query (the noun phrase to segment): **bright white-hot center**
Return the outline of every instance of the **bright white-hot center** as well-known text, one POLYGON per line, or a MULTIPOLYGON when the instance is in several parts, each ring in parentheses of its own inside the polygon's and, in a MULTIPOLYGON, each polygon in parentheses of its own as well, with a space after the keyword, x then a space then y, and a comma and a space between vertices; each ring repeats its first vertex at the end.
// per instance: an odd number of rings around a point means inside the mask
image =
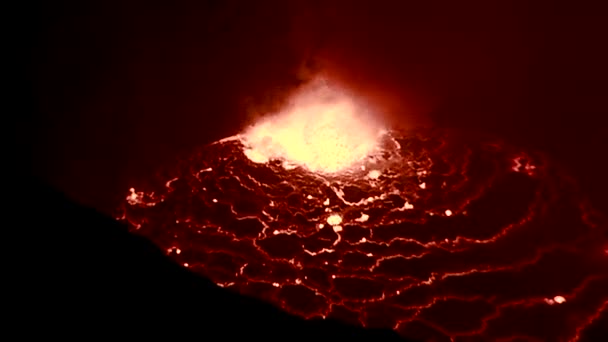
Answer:
POLYGON ((362 160, 377 149, 379 138, 383 131, 378 119, 374 118, 366 106, 358 103, 344 91, 330 86, 325 81, 318 81, 303 89, 290 99, 285 109, 276 114, 261 120, 245 131, 241 136, 245 146, 245 154, 252 161, 261 163, 276 159, 303 166, 312 171, 321 172, 336 172, 345 169, 362 160))

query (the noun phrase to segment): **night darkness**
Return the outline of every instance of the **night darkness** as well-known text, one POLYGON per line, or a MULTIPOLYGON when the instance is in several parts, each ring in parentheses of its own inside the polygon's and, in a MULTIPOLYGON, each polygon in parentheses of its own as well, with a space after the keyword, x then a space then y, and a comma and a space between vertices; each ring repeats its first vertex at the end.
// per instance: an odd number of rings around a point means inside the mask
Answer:
MULTIPOLYGON (((255 120, 281 106, 285 96, 320 72, 368 99, 383 112, 383 121, 410 129, 446 129, 499 139, 518 149, 540 152, 567 178, 575 180, 580 193, 596 211, 602 238, 606 240, 605 216, 608 212, 605 151, 608 147, 606 86, 608 79, 606 36, 607 11, 599 1, 457 1, 204 1, 163 4, 147 1, 64 1, 36 4, 20 10, 18 50, 26 66, 17 82, 15 142, 17 156, 32 190, 20 193, 22 215, 32 216, 22 247, 34 258, 49 257, 48 267, 39 266, 25 271, 31 277, 49 282, 26 281, 36 295, 25 294, 41 325, 61 306, 68 305, 68 317, 94 329, 130 324, 132 315, 142 317, 143 332, 150 324, 189 322, 187 329, 204 336, 225 326, 244 324, 251 335, 284 340, 305 332, 311 338, 354 336, 374 340, 395 338, 389 332, 364 331, 354 327, 301 321, 265 305, 214 289, 210 283, 174 265, 143 239, 129 235, 112 218, 132 187, 143 188, 150 177, 207 144, 238 133, 255 120), (97 308, 118 311, 116 320, 98 321, 97 308), (108 302, 93 294, 106 292, 119 299, 108 302), (275 321, 293 331, 272 332, 275 321), (195 329, 196 316, 208 320, 195 329), (208 311, 189 314, 196 305, 208 311), (176 308, 177 314, 166 314, 165 308, 176 308), (79 317, 85 311, 92 319, 79 317)), ((606 310, 587 336, 587 341, 601 340, 606 310)), ((62 334, 62 325, 52 327, 62 334)))

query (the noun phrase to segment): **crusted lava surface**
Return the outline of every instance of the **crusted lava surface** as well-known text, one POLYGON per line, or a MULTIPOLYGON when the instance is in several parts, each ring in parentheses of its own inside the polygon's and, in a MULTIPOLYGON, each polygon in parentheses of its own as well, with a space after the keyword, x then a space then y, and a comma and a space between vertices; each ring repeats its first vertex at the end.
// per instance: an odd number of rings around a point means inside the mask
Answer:
POLYGON ((608 248, 606 224, 578 192, 575 182, 539 154, 519 150, 504 143, 445 131, 388 131, 385 135, 381 151, 343 172, 324 174, 278 160, 260 164, 248 159, 238 135, 204 147, 169 171, 151 180, 144 189, 131 189, 117 219, 127 221, 133 233, 149 238, 177 262, 223 287, 270 302, 286 311, 307 318, 331 318, 366 327, 394 329, 405 338, 438 341, 471 341, 509 339, 553 341, 581 338, 606 315, 608 295, 608 248))

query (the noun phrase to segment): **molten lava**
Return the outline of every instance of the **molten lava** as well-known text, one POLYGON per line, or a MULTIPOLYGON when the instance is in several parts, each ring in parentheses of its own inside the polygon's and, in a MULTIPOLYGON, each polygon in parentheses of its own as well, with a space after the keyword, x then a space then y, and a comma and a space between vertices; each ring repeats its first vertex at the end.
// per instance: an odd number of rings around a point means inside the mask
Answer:
POLYGON ((312 171, 329 173, 342 171, 377 151, 379 139, 384 130, 365 105, 356 101, 345 91, 329 85, 326 81, 320 80, 303 89, 289 101, 285 109, 253 125, 241 136, 246 147, 244 153, 252 161, 262 163, 275 159, 285 161, 287 165, 291 164, 304 167, 312 171))
POLYGON ((267 301, 291 313, 306 318, 331 318, 366 327, 393 329, 406 338, 424 341, 485 341, 508 340, 558 341, 583 338, 585 332, 599 324, 608 307, 607 226, 581 198, 574 183, 542 156, 516 149, 500 142, 480 140, 444 131, 385 131, 364 108, 345 93, 321 84, 295 96, 285 110, 255 125, 240 136, 225 139, 200 149, 191 159, 178 165, 168 178, 153 180, 146 189, 130 189, 121 216, 135 233, 148 237, 175 261, 229 289, 267 301))

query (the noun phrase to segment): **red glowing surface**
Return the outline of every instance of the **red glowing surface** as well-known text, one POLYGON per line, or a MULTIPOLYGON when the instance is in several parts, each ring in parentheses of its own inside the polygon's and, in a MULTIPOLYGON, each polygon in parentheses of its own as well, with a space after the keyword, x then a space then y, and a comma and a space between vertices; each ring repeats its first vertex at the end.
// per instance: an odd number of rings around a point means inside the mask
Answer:
POLYGON ((239 136, 209 145, 176 167, 172 176, 151 182, 145 190, 131 189, 120 219, 127 221, 134 233, 148 237, 179 263, 225 287, 264 300, 304 318, 334 318, 357 325, 393 329, 405 337, 433 341, 508 340, 575 340, 607 310, 608 282, 606 226, 578 194, 574 183, 542 157, 519 151, 501 143, 465 139, 445 132, 415 132, 385 131, 374 143, 377 152, 341 166, 340 172, 321 172, 320 165, 328 160, 318 159, 311 164, 286 162, 285 155, 263 162, 247 155, 248 142, 239 136))

